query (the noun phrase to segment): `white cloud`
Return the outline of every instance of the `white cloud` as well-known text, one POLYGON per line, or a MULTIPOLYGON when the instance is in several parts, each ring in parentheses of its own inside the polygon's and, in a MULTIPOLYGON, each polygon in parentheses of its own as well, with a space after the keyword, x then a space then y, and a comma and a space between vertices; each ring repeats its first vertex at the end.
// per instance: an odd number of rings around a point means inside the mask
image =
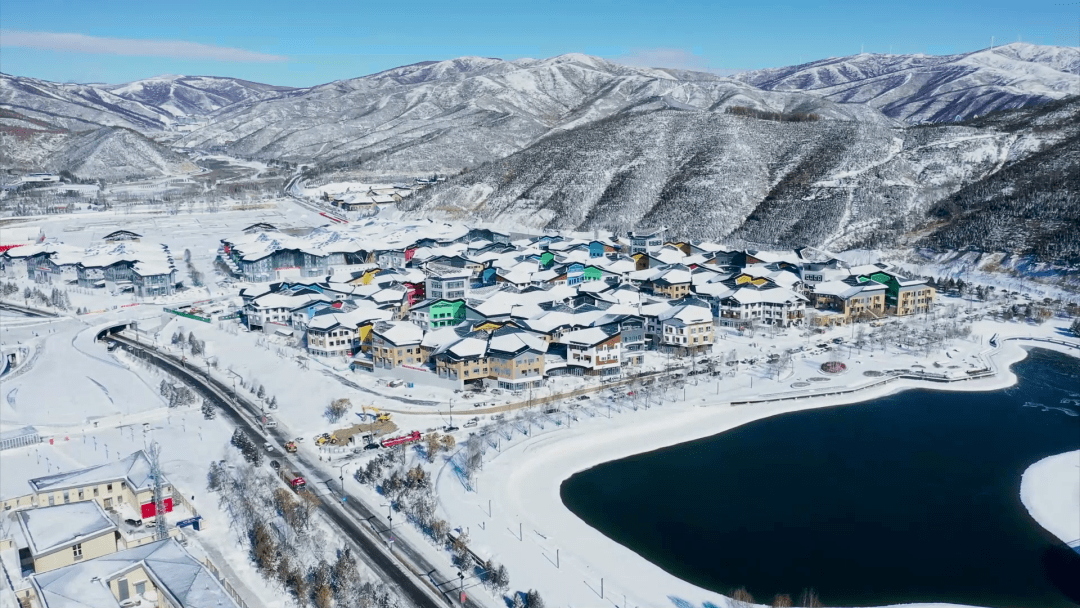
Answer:
POLYGON ((0 35, 0 47, 22 47, 86 53, 93 53, 135 56, 151 56, 241 62, 273 62, 287 60, 284 56, 266 54, 242 49, 216 46, 184 41, 128 39, 100 37, 73 33, 60 33, 11 30, 1 30, 0 35))
POLYGON ((744 71, 739 69, 721 68, 710 67, 708 60, 702 56, 680 48, 654 48, 636 50, 632 52, 608 58, 613 62, 633 67, 668 68, 706 72, 724 76, 729 76, 744 71))

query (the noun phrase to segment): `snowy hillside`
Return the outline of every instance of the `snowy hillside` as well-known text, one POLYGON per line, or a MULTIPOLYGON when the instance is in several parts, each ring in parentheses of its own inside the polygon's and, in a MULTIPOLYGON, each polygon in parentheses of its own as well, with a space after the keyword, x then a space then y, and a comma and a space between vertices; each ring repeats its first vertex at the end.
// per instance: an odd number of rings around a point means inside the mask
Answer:
POLYGON ((978 248, 983 251, 1004 251, 1030 253, 1040 259, 1080 264, 1080 159, 1080 97, 1071 100, 984 118, 971 124, 1007 132, 1015 139, 1010 160, 997 172, 985 179, 969 184, 951 196, 940 199, 927 213, 935 229, 921 240, 921 244, 950 249, 978 248))
POLYGON ((144 131, 162 129, 170 118, 166 111, 136 100, 126 99, 96 85, 67 84, 55 83, 37 79, 0 74, 0 108, 19 113, 33 119, 42 120, 72 131, 82 131, 104 126, 118 126, 137 129, 144 131))
POLYGON ((110 93, 126 99, 143 103, 166 111, 175 116, 203 116, 234 104, 265 99, 293 89, 289 88, 263 84, 238 79, 200 76, 181 76, 168 75, 112 86, 104 86, 110 93))
POLYGON ((541 227, 585 230, 597 227, 623 229, 646 225, 666 224, 678 236, 771 246, 823 246, 840 249, 872 240, 894 244, 920 232, 932 243, 956 248, 1019 245, 1017 249, 1064 260, 1080 251, 1078 244, 1054 236, 1075 212, 1060 209, 1080 209, 1075 187, 1066 183, 1059 206, 1041 211, 1027 203, 1023 206, 1030 218, 1025 239, 991 240, 969 218, 989 219, 980 210, 989 197, 978 195, 1003 168, 1026 177, 1033 163, 1051 166, 1033 155, 1055 155, 1054 173, 1080 175, 1080 160, 1068 150, 1079 149, 1073 136, 1077 101, 1055 111, 1027 112, 1027 118, 992 116, 985 123, 901 128, 855 121, 777 122, 733 115, 670 110, 624 115, 546 139, 521 152, 460 175, 399 205, 404 213, 541 227), (963 226, 954 207, 951 216, 934 206, 951 196, 965 193, 963 226), (1037 248, 1034 244, 1049 241, 1062 243, 1057 249, 1037 248))
POLYGON ((6 108, 0 108, 0 163, 0 167, 11 170, 33 172, 41 169, 50 155, 60 148, 70 135, 70 131, 51 123, 30 117, 6 108))
POLYGON ((733 105, 769 111, 813 112, 827 119, 859 120, 885 124, 890 122, 867 106, 838 104, 809 94, 763 91, 744 83, 708 74, 625 67, 596 57, 574 54, 549 59, 508 61, 470 57, 407 66, 364 77, 292 92, 266 101, 234 106, 223 111, 211 124, 184 137, 179 145, 200 148, 223 147, 234 155, 355 166, 368 170, 405 172, 450 171, 507 156, 552 133, 584 125, 651 103, 715 113, 733 105))
POLYGON ((48 168, 55 171, 67 170, 79 178, 100 178, 108 180, 182 174, 199 172, 199 168, 182 155, 162 146, 131 130, 117 127, 108 127, 71 137, 48 160, 48 168))
POLYGON ((735 78, 766 90, 810 92, 840 103, 864 103, 880 110, 888 116, 909 124, 952 121, 998 110, 1015 108, 1080 94, 1080 51, 1074 48, 1017 43, 995 48, 950 56, 861 54, 848 57, 826 59, 795 66, 761 70, 740 74, 735 78))

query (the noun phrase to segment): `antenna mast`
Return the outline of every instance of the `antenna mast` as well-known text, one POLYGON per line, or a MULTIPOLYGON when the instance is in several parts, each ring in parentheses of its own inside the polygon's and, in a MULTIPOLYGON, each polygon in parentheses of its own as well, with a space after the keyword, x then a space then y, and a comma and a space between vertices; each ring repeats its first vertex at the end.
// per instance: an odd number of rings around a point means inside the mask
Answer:
POLYGON ((155 540, 163 540, 168 538, 168 533, 167 524, 165 518, 165 506, 162 481, 163 477, 160 466, 160 446, 156 441, 151 444, 149 451, 149 455, 151 467, 151 475, 154 484, 153 491, 153 498, 155 509, 155 540))

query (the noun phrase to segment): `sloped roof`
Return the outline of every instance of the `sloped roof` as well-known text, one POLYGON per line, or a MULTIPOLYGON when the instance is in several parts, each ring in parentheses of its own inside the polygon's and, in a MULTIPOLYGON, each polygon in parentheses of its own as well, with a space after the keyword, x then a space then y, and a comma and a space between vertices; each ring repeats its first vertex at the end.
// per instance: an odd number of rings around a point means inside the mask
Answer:
POLYGON ((494 351, 504 353, 515 354, 523 350, 529 349, 544 353, 547 349, 547 342, 533 335, 523 331, 514 329, 510 330, 500 330, 496 331, 489 341, 488 347, 490 351, 494 351))
POLYGON ((33 479, 28 482, 36 494, 45 491, 102 484, 114 481, 125 481, 134 492, 150 489, 153 484, 150 461, 143 451, 139 450, 119 461, 33 479))
POLYGON ((32 581, 44 608, 107 608, 120 606, 108 586, 109 582, 140 566, 146 571, 158 588, 183 608, 236 608, 236 604, 218 580, 189 553, 172 538, 121 551, 33 576, 32 581))
POLYGON ((64 547, 70 546, 115 530, 116 526, 96 501, 89 500, 40 508, 18 511, 17 518, 31 553, 35 556, 47 554, 64 547))
POLYGON ((386 321, 376 324, 374 332, 378 334, 395 345, 414 344, 419 344, 422 340, 424 336, 423 330, 413 323, 401 321, 386 321))
POLYGON ((595 345, 608 339, 617 334, 617 330, 613 331, 600 327, 589 327, 589 328, 568 332, 562 336, 561 342, 565 344, 571 344, 589 346, 595 345))

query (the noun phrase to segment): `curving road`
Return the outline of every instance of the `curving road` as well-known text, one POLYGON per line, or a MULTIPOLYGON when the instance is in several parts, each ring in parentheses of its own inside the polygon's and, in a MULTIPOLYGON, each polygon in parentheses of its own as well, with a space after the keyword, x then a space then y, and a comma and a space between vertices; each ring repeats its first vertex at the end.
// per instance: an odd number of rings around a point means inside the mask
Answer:
MULTIPOLYGON (((457 584, 457 579, 443 574, 422 555, 401 538, 395 539, 393 554, 388 551, 380 534, 385 533, 387 528, 377 528, 375 522, 382 526, 383 516, 355 497, 344 503, 330 492, 316 494, 322 511, 342 535, 352 540, 360 550, 367 564, 384 583, 393 587, 400 597, 421 608, 437 608, 460 605, 456 600, 456 588, 446 582, 457 584), (369 521, 372 531, 367 528, 362 521, 369 521)), ((236 395, 223 383, 183 364, 170 355, 161 352, 122 333, 112 333, 112 338, 145 357, 167 372, 184 380, 206 399, 221 409, 231 422, 254 438, 260 438, 280 446, 291 439, 278 429, 262 430, 256 421, 261 410, 242 396, 236 395)), ((300 471, 319 471, 318 467, 303 454, 279 454, 274 457, 284 466, 300 471)), ((464 605, 469 608, 484 608, 470 597, 464 605)))

